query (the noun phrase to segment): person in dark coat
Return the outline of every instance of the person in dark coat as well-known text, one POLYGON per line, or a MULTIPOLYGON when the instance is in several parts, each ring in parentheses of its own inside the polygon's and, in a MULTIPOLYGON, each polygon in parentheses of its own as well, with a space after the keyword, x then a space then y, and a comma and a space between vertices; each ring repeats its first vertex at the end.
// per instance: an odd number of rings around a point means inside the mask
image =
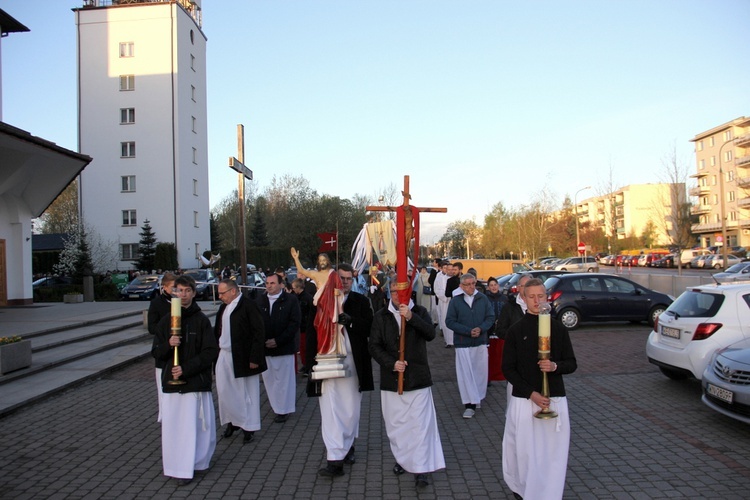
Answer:
MULTIPOLYGON (((315 315, 315 307, 313 304, 313 296, 306 291, 305 280, 297 277, 292 283, 292 291, 297 297, 300 307, 300 330, 299 353, 302 366, 297 370, 305 376, 309 375, 310 368, 313 363, 307 359, 307 346, 308 342, 307 333, 313 323, 313 319, 315 315)), ((315 345, 312 351, 313 358, 318 345, 315 345)))
POLYGON ((358 438, 362 393, 374 389, 371 360, 368 343, 373 317, 372 307, 368 298, 352 290, 354 275, 352 266, 348 264, 339 264, 337 271, 342 284, 343 300, 342 312, 338 314, 338 323, 343 327, 341 332, 346 350, 346 357, 343 361, 351 373, 348 377, 326 379, 313 382, 321 385, 319 404, 321 415, 321 432, 327 451, 327 466, 319 470, 320 476, 332 477, 344 475, 343 464, 355 464, 355 453, 354 440, 358 438))
POLYGON ((256 303, 242 294, 236 282, 230 279, 222 279, 217 288, 217 292, 222 304, 218 311, 215 322, 215 332, 220 351, 216 369, 216 384, 218 397, 220 424, 227 424, 223 437, 230 438, 236 430, 243 429, 243 444, 251 441, 255 432, 261 428, 259 375, 268 368, 265 358, 265 333, 263 319, 256 303))
POLYGON ((294 358, 299 347, 300 309, 296 296, 284 290, 284 285, 280 276, 273 273, 266 277, 266 292, 256 299, 264 319, 266 361, 268 368, 262 375, 270 405, 276 414, 274 423, 284 423, 290 414, 295 412, 296 388, 296 376, 294 368, 294 358))
POLYGON ((508 331, 510 327, 522 318, 526 311, 526 304, 524 300, 523 290, 526 283, 532 276, 528 274, 522 275, 517 284, 518 292, 515 300, 511 300, 501 308, 500 317, 495 326, 495 335, 500 339, 505 340, 508 331))
POLYGON ((162 373, 162 453, 164 474, 177 479, 178 486, 191 482, 195 471, 208 469, 216 444, 215 413, 211 394, 212 386, 212 367, 218 356, 218 348, 210 321, 194 301, 196 290, 195 280, 189 276, 179 276, 175 282, 174 293, 180 298, 181 306, 180 335, 171 335, 171 316, 165 316, 160 322, 152 345, 152 355, 165 363, 162 373), (174 363, 174 350, 177 350, 178 365, 174 363), (174 380, 183 382, 175 385, 174 380))

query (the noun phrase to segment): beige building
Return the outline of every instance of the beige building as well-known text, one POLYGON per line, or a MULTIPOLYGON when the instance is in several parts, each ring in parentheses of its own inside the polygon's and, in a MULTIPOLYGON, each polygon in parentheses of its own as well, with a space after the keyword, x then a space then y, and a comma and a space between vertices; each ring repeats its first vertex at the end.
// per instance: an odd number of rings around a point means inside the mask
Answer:
MULTIPOLYGON (((620 240, 632 235, 640 237, 651 223, 654 230, 655 244, 661 246, 668 245, 671 240, 667 232, 672 230, 671 224, 664 224, 671 212, 673 193, 670 184, 660 183, 658 184, 638 184, 626 186, 606 195, 589 198, 578 203, 576 210, 580 224, 589 223, 591 228, 601 228, 606 236, 620 240)), ((682 183, 677 185, 676 193, 680 193, 683 200, 685 196, 685 187, 682 183)))
POLYGON ((691 141, 695 143, 696 167, 696 174, 690 176, 697 180, 697 186, 690 190, 690 195, 698 198, 698 202, 693 208, 693 213, 699 217, 699 222, 692 227, 692 232, 699 237, 702 246, 721 245, 723 240, 722 232, 726 231, 726 240, 729 247, 738 246, 750 247, 750 118, 743 116, 696 135, 691 141), (721 221, 726 221, 725 229, 721 221))

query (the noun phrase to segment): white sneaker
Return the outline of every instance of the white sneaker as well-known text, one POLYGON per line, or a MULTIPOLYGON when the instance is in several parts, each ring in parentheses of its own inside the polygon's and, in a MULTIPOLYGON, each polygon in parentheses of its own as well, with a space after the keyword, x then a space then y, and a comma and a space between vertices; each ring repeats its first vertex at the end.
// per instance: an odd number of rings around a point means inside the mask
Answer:
POLYGON ((475 414, 475 410, 474 410, 470 408, 466 408, 463 414, 463 418, 466 419, 471 419, 475 414))

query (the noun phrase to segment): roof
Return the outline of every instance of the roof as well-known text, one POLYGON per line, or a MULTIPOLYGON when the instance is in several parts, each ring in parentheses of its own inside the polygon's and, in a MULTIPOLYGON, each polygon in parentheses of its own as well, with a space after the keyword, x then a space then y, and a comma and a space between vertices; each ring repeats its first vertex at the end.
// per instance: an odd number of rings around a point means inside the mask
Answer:
POLYGON ((64 248, 65 238, 69 235, 66 233, 57 233, 53 234, 32 234, 32 251, 48 251, 61 250, 64 248))
POLYGON ((4 10, 0 9, 0 32, 3 36, 8 33, 21 32, 29 32, 30 30, 11 16, 7 14, 4 10))

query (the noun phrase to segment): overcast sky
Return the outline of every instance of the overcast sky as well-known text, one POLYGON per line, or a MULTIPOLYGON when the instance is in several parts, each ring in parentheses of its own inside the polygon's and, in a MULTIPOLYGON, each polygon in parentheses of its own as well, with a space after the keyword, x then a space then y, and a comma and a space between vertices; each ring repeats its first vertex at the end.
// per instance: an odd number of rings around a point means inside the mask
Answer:
MULTIPOLYGON (((236 174, 227 167, 227 158, 236 154, 236 124, 245 124, 246 160, 262 190, 274 175, 304 175, 318 192, 348 198, 357 193, 374 197, 390 182, 401 188, 404 175, 410 175, 413 205, 448 207, 448 213, 423 216, 423 242, 430 243, 453 220, 474 219, 479 225, 495 203, 518 208, 546 188, 560 201, 589 185, 576 199, 595 196, 608 181, 611 167, 616 185, 658 182, 662 161, 676 145, 679 158, 695 166, 691 137, 712 127, 750 113, 748 50, 750 43, 750 2, 746 0, 531 1, 473 0, 330 1, 324 0, 203 0, 203 29, 207 37, 210 197, 212 207, 236 188, 236 174)), ((0 0, 0 7, 31 29, 30 33, 12 34, 2 40, 3 121, 76 151, 76 30, 72 8, 82 6, 82 0, 0 0)))

